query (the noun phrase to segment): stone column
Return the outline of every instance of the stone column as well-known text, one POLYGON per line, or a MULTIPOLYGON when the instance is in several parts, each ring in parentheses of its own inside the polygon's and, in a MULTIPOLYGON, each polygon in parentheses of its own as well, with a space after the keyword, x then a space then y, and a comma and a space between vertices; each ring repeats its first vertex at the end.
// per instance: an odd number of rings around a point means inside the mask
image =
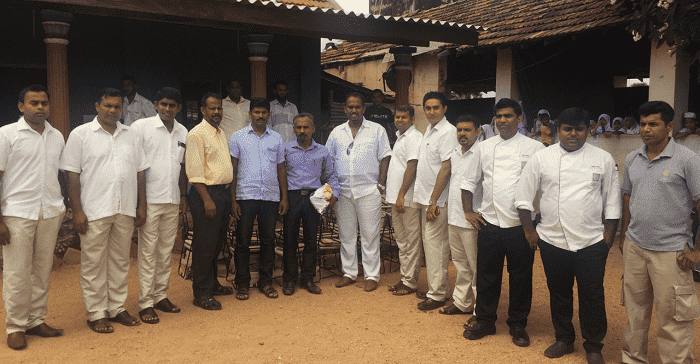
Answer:
POLYGON ((267 54, 268 47, 274 37, 271 35, 263 35, 253 34, 248 36, 248 42, 249 60, 251 64, 251 98, 267 98, 266 62, 268 61, 267 54))
POLYGON ((47 89, 49 93, 51 106, 50 121, 53 127, 57 129, 67 138, 70 132, 69 109, 69 84, 67 60, 67 47, 68 43, 67 36, 73 15, 70 13, 66 13, 43 9, 40 13, 45 34, 45 42, 47 49, 47 89))
POLYGON ((520 97, 517 80, 517 76, 514 68, 511 47, 500 49, 498 49, 497 54, 496 85, 496 102, 503 98, 508 98, 519 101, 520 97))
POLYGON ((677 52, 673 54, 669 54, 670 48, 667 43, 657 48, 657 43, 654 39, 651 46, 650 69, 649 101, 664 101, 670 104, 674 109, 675 113, 673 133, 681 128, 682 116, 687 110, 688 106, 690 67, 690 56, 677 52))
POLYGON ((396 93, 395 100, 396 106, 405 105, 409 105, 409 89, 411 82, 411 55, 417 51, 416 47, 401 46, 401 47, 390 47, 390 53, 394 54, 394 61, 395 59, 394 69, 396 73, 396 78, 397 82, 396 87, 396 93))

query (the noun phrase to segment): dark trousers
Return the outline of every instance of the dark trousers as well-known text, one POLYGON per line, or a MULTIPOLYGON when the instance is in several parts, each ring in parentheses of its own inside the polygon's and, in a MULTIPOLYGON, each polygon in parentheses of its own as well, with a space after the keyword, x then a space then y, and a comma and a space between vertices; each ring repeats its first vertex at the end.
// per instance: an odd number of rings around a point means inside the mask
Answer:
POLYGON ((236 244, 234 254, 234 260, 236 268, 236 273, 235 282, 237 286, 249 287, 251 278, 250 273, 250 244, 256 219, 258 223, 258 240, 260 247, 258 262, 259 277, 258 286, 264 287, 272 284, 273 265, 275 256, 274 249, 275 227, 277 219, 279 206, 279 202, 256 200, 236 200, 241 210, 241 216, 237 226, 236 237, 236 244))
POLYGON ((552 321, 555 331, 556 340, 571 344, 575 342, 575 330, 572 323, 573 311, 573 286, 575 277, 578 289, 579 311, 579 318, 582 336, 585 340, 583 346, 587 352, 600 352, 603 346, 602 341, 607 333, 607 323, 604 292, 604 279, 606 262, 609 249, 604 240, 576 252, 564 250, 540 240, 538 244, 550 294, 550 305, 552 321))
POLYGON ((307 195, 302 195, 300 190, 289 191, 288 198, 290 207, 288 212, 284 219, 284 240, 283 251, 284 274, 283 278, 285 282, 294 282, 297 280, 299 267, 297 255, 298 247, 298 239, 300 222, 303 222, 303 233, 304 249, 302 254, 301 275, 301 280, 305 281, 313 278, 316 274, 317 246, 317 238, 320 221, 320 215, 315 209, 310 200, 310 195, 314 191, 306 191, 307 195))
POLYGON ((509 275, 509 304, 507 324, 511 327, 516 325, 525 327, 532 303, 532 267, 534 259, 534 253, 526 240, 522 226, 503 228, 488 223, 480 229, 478 234, 477 271, 477 291, 476 314, 478 321, 493 325, 497 319, 497 312, 501 290, 504 259, 507 257, 507 268, 509 275))
POLYGON ((225 244, 230 214, 230 192, 222 185, 205 186, 217 209, 216 217, 212 219, 206 218, 203 201, 196 189, 191 187, 188 197, 188 202, 193 219, 192 263, 193 293, 195 298, 211 298, 213 289, 219 285, 217 278, 217 268, 216 259, 225 244))

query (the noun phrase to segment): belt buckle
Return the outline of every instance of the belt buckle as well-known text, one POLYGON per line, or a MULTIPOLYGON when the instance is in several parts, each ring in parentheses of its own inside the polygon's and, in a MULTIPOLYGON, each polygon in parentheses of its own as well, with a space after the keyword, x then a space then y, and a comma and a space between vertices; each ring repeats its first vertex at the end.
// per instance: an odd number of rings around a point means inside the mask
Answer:
POLYGON ((309 190, 300 190, 300 195, 303 196, 309 195, 309 190))

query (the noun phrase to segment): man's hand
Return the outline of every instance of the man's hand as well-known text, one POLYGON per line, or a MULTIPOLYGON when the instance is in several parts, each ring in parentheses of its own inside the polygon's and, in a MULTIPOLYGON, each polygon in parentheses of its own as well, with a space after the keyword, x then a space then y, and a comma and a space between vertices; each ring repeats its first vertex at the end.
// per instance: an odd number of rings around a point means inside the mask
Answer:
POLYGON ((440 213, 439 207, 432 205, 428 207, 427 211, 426 220, 429 222, 436 220, 440 213))
POLYGON ((282 199, 279 206, 278 213, 279 216, 285 216, 289 209, 289 203, 287 199, 282 199))
POLYGON ((2 221, 0 221, 0 246, 4 246, 10 244, 10 233, 8 228, 6 224, 2 221))
POLYGON ((231 209, 231 213, 232 217, 236 220, 240 220, 241 212, 241 210, 239 204, 238 205, 237 201, 233 200, 232 203, 231 209))
POLYGON ((332 197, 328 200, 329 202, 328 206, 326 207, 326 211, 328 211, 332 210, 334 206, 338 199, 338 198, 334 196, 330 196, 332 197))
POLYGON ((695 267, 700 261, 700 250, 693 250, 682 254, 682 255, 677 258, 678 265, 682 270, 687 271, 695 269, 695 267))
POLYGON ((142 204, 142 206, 137 207, 136 212, 136 216, 134 224, 137 228, 142 226, 145 223, 146 219, 146 208, 145 204, 142 204))
POLYGON ((74 211, 73 214, 73 221, 74 227, 76 232, 81 235, 86 234, 88 227, 88 221, 86 216, 83 211, 78 212, 74 211))
POLYGON ((621 233, 619 237, 618 243, 619 247, 621 253, 623 253, 623 250, 624 242, 626 238, 625 234, 623 234, 621 233))
POLYGON ((210 219, 214 219, 215 218, 217 213, 217 209, 215 204, 211 198, 209 198, 205 200, 204 199, 203 203, 205 211, 205 217, 210 219))
POLYGON ((404 202, 405 204, 404 196, 401 196, 399 193, 399 197, 398 195, 395 205, 396 211, 399 213, 404 213, 405 211, 404 202))
POLYGON ((465 212, 465 217, 466 219, 475 229, 480 230, 482 224, 484 227, 486 224, 485 220, 482 217, 480 213, 474 212, 465 212))
POLYGON ((539 240, 539 236, 535 229, 531 233, 525 232, 525 236, 528 243, 529 243, 530 247, 533 251, 537 251, 537 243, 539 240))
POLYGON ((180 216, 184 216, 186 212, 187 208, 187 200, 186 196, 182 196, 180 201, 179 208, 179 214, 180 216))

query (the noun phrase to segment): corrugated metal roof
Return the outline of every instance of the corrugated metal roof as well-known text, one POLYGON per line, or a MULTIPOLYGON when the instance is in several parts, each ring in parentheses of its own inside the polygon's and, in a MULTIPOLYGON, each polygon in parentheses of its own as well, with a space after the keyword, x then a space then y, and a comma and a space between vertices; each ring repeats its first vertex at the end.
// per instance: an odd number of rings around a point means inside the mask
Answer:
POLYGON ((314 7, 326 8, 337 9, 343 9, 336 1, 332 0, 279 0, 278 2, 289 4, 305 6, 314 7))

